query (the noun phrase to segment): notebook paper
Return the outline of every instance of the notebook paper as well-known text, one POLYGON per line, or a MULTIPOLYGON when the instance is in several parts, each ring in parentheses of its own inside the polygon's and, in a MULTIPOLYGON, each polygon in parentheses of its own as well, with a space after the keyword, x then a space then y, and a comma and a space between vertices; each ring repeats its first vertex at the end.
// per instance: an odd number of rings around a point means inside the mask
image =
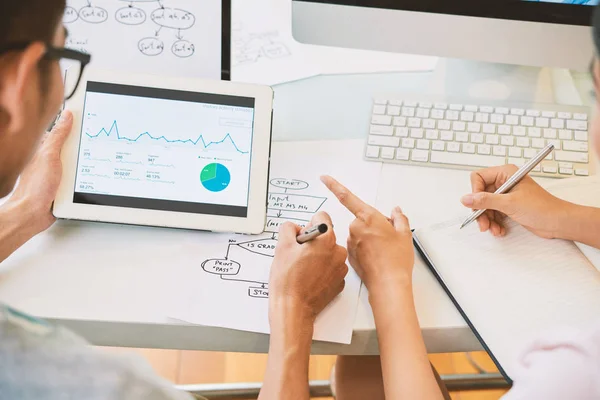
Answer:
POLYGON ((508 224, 509 234, 503 238, 495 238, 488 234, 481 234, 474 223, 460 231, 460 219, 416 231, 415 234, 442 279, 480 335, 509 377, 514 370, 519 355, 530 341, 544 332, 560 326, 584 327, 600 319, 600 274, 573 242, 542 239, 513 223, 508 224))

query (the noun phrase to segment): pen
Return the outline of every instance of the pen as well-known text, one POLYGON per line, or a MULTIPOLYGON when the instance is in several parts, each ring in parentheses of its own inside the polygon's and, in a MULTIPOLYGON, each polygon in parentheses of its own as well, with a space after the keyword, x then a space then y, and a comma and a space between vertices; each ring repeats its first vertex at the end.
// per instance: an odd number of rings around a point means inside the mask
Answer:
POLYGON ((305 243, 314 239, 321 235, 326 233, 329 229, 327 224, 323 223, 318 225, 311 228, 297 236, 297 243, 301 244, 305 243))
MULTIPOLYGON (((544 148, 534 157, 524 165, 499 188, 495 192, 494 194, 505 194, 511 190, 532 170, 544 159, 551 153, 555 146, 551 143, 544 148)), ((464 221, 460 228, 461 229, 467 226, 481 216, 487 209, 483 209, 474 212, 464 221)))

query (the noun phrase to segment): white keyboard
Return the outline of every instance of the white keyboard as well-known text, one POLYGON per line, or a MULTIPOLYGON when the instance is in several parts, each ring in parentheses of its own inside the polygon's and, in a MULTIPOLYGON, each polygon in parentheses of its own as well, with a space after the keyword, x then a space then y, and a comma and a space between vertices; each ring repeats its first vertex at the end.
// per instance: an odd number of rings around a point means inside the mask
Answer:
POLYGON ((379 98, 374 101, 365 156, 367 160, 449 168, 476 169, 507 164, 522 165, 549 143, 555 144, 555 150, 533 171, 533 175, 551 177, 587 176, 594 174, 594 164, 590 160, 588 108, 575 106, 535 105, 512 107, 493 105, 470 105, 406 99, 379 98))

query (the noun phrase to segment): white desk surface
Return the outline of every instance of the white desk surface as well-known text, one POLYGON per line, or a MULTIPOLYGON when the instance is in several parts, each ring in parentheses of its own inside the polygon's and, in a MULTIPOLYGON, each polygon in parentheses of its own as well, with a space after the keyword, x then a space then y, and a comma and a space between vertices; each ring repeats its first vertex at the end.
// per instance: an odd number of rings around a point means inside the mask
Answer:
MULTIPOLYGON (((182 324, 168 318, 178 292, 178 280, 185 279, 185 267, 174 262, 190 243, 201 239, 206 233, 73 222, 59 222, 48 232, 39 236, 0 266, 0 301, 67 326, 97 345, 220 351, 263 352, 268 351, 268 335, 182 324), (118 263, 103 263, 103 250, 109 246, 121 246, 123 256, 118 263)), ((275 140, 364 139, 368 126, 372 94, 380 92, 404 93, 426 91, 432 81, 433 73, 394 73, 350 76, 321 76, 276 87, 275 140)), ((469 187, 469 172, 399 166, 391 171, 405 190, 394 202, 402 206, 409 216, 413 227, 434 223, 461 209, 459 198, 469 187)), ((429 353, 480 350, 479 344, 434 279, 424 268, 417 266, 414 277, 417 309, 429 353)), ((363 290, 351 345, 314 343, 313 352, 319 354, 376 354, 378 349, 372 316, 363 290)), ((385 204, 381 208, 389 211, 394 204, 385 204)))

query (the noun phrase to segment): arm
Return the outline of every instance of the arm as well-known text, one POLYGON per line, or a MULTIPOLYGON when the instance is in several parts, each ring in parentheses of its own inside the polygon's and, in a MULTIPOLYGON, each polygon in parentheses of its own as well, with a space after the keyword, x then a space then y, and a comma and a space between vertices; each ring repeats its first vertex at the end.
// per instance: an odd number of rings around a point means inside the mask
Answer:
POLYGON ((37 234, 33 228, 34 224, 34 220, 31 215, 27 212, 27 208, 24 203, 17 203, 9 202, 0 207, 0 263, 10 256, 15 251, 37 234))
POLYGON ((558 234, 559 238, 575 241, 600 249, 600 208, 588 207, 567 203, 567 215, 569 216, 568 220, 562 225, 561 230, 558 234))
POLYGON ((385 399, 442 399, 443 397, 428 359, 413 300, 412 277, 414 262, 414 253, 411 230, 407 219, 399 208, 394 209, 390 220, 365 203, 331 177, 324 177, 323 181, 345 207, 357 217, 350 227, 350 235, 348 241, 348 250, 350 263, 360 276, 369 291, 369 299, 373 310, 378 336, 385 395, 385 399))
POLYGON ((318 213, 311 222, 311 227, 325 222, 330 228, 328 232, 310 242, 300 245, 295 241, 300 228, 290 223, 284 224, 281 228, 269 283, 269 317, 271 332, 268 362, 264 384, 259 396, 259 400, 277 400, 281 399, 302 400, 309 400, 308 374, 309 360, 315 319, 320 312, 336 297, 342 292, 345 286, 344 279, 348 271, 346 264, 347 252, 343 247, 337 245, 332 223, 330 217, 324 213, 318 213))

